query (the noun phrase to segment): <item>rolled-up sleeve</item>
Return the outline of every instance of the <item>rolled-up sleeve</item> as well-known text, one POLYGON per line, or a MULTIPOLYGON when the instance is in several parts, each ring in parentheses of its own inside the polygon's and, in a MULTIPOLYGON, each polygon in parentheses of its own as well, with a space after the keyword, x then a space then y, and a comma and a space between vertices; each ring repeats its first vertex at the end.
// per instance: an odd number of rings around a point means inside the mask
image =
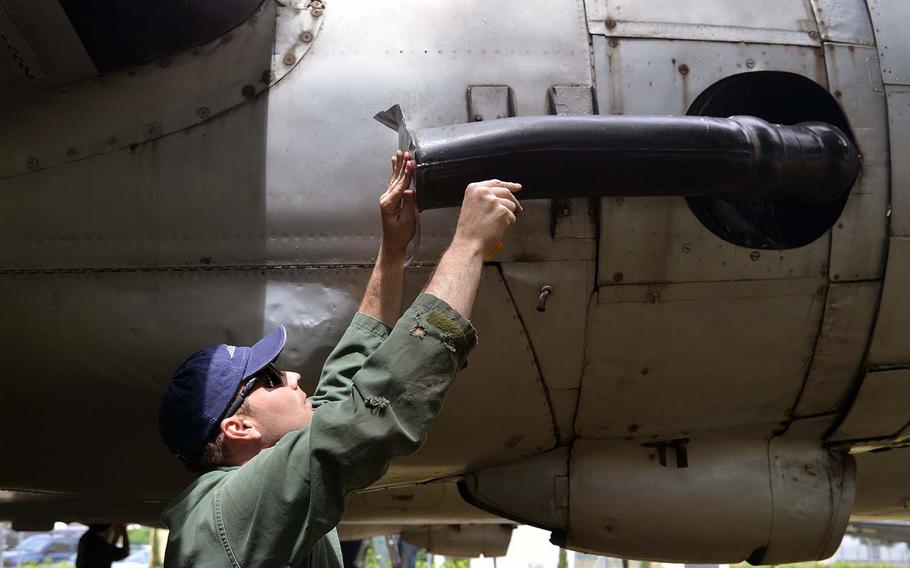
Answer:
POLYGON ((324 364, 316 390, 310 400, 314 410, 325 403, 341 401, 350 396, 353 376, 360 370, 366 360, 381 344, 388 336, 392 329, 380 321, 362 313, 357 313, 336 346, 332 351, 324 364))
POLYGON ((388 334, 356 369, 355 354, 342 354, 329 361, 347 361, 330 374, 333 388, 316 410, 308 428, 284 436, 279 443, 236 470, 228 478, 216 509, 223 518, 224 538, 242 566, 253 560, 259 565, 301 560, 317 540, 334 528, 341 519, 347 493, 367 486, 383 476, 392 458, 415 452, 422 442, 430 423, 440 410, 446 391, 476 342, 474 326, 438 297, 422 293, 388 334), (263 558, 263 551, 271 551, 275 558, 263 558))

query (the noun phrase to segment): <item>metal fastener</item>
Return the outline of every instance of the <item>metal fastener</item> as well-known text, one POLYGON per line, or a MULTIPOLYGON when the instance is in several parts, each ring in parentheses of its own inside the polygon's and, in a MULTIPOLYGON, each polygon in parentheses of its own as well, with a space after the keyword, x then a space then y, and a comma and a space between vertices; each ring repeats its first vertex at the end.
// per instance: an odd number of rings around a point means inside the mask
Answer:
POLYGON ((204 120, 205 119, 209 117, 210 113, 209 109, 206 107, 200 107, 196 112, 197 117, 204 120))
POLYGON ((147 124, 142 126, 143 136, 147 139, 151 139, 157 137, 159 134, 159 128, 157 124, 153 123, 151 124, 147 124))
POLYGON ((692 252, 693 248, 691 244, 692 243, 685 243, 682 248, 682 249, 685 254, 688 254, 692 252))
POLYGON ((118 138, 115 136, 111 136, 107 138, 106 142, 109 147, 112 147, 116 146, 118 142, 118 138))
POLYGON ((690 70, 687 64, 679 64, 678 69, 679 73, 683 75, 687 75, 688 74, 690 70))
POLYGON ((756 60, 750 58, 746 60, 745 64, 748 69, 754 69, 756 65, 756 60))
POLYGON ((293 65, 296 61, 296 57, 294 54, 288 53, 283 58, 283 63, 288 66, 289 66, 293 65))
POLYGON ((244 97, 251 98, 255 96, 256 92, 255 87, 252 85, 247 85, 242 88, 242 93, 244 97))
POLYGON ((651 292, 647 295, 647 299, 648 303, 652 304, 656 304, 660 299, 660 294, 657 292, 651 292))
POLYGON ((561 209, 560 214, 563 217, 567 217, 571 215, 571 210, 567 207, 563 207, 565 208, 561 209))
POLYGON ((544 312, 546 309, 546 304, 549 297, 553 293, 553 288, 549 285, 545 285, 540 288, 538 302, 536 308, 538 312, 544 312))
POLYGON ((324 3, 318 0, 314 0, 310 5, 310 9, 312 17, 320 17, 323 11, 324 7, 324 3))
POLYGON ((473 116, 473 120, 476 121, 481 121, 483 120, 483 116, 480 114, 476 114, 473 116))
POLYGON ((619 46, 619 40, 615 38, 611 38, 609 41, 609 45, 611 48, 615 48, 619 46))
POLYGON ((753 261, 758 261, 760 258, 760 252, 758 251, 752 251, 750 254, 750 259, 753 261))
POLYGON ((817 39, 819 38, 819 34, 817 31, 813 30, 811 31, 809 31, 808 34, 812 39, 817 39))
POLYGON ((623 281, 623 274, 620 272, 616 272, 613 276, 613 281, 618 283, 623 281))
POLYGON ((624 197, 616 197, 615 200, 618 205, 622 206, 624 203, 624 197))
POLYGON ((309 43, 313 41, 313 36, 312 32, 308 31, 304 31, 300 33, 299 38, 303 43, 309 43))
POLYGON ((607 28, 609 29, 613 29, 616 27, 617 23, 614 19, 610 18, 607 18, 605 22, 607 28))
POLYGON ((39 160, 35 157, 29 157, 26 161, 26 167, 29 169, 34 170, 38 168, 39 166, 39 160))

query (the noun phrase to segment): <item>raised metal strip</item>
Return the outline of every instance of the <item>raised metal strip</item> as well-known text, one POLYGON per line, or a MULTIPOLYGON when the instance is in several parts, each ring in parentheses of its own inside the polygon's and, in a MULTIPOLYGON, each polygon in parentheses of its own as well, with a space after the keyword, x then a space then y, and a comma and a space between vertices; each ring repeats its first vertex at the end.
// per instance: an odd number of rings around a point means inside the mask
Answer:
POLYGON ((904 1, 886 0, 868 0, 868 5, 878 47, 881 62, 882 76, 886 84, 899 84, 910 85, 910 59, 906 56, 910 51, 910 36, 907 32, 907 24, 910 20, 910 3, 904 1))
POLYGON ((891 196, 892 210, 890 227, 892 236, 910 236, 910 159, 906 159, 910 154, 910 87, 886 85, 887 96, 891 161, 891 196))
POLYGON ((644 2, 633 0, 594 0, 586 2, 590 33, 619 37, 635 37, 798 45, 819 45, 819 35, 814 16, 807 2, 800 0, 771 0, 767 2, 729 2, 722 0, 651 0, 644 2))
POLYGON ((830 42, 836 42, 874 46, 875 42, 867 4, 865 0, 810 0, 812 8, 815 14, 819 32, 823 41, 830 42))
MULTIPOLYGON (((812 277, 827 273, 830 237, 826 235, 806 247, 772 254, 729 245, 703 227, 682 198, 601 199, 600 246, 598 281, 600 285, 652 282, 688 282, 812 277)), ((594 36, 593 41, 598 107, 601 114, 639 114, 684 115, 693 101, 702 91, 722 78, 751 69, 785 71, 805 76, 824 86, 828 85, 824 63, 815 49, 765 45, 680 41, 616 39, 594 36)))
POLYGON ((832 281, 847 281, 877 279, 882 277, 887 240, 889 184, 888 121, 884 88, 881 80, 877 54, 874 48, 826 43, 825 48, 825 60, 828 73, 829 88, 845 113, 863 159, 862 172, 851 190, 845 209, 832 229, 830 265, 829 275, 832 281))
MULTIPOLYGON (((859 372, 871 331, 881 288, 881 282, 859 282, 855 283, 833 284, 827 290, 823 322, 807 379, 793 415, 800 417, 836 412, 851 393, 859 372)), ((825 295, 824 287, 819 287, 818 294, 825 295)))
POLYGON ((891 238, 882 297, 874 332, 868 355, 868 362, 874 366, 910 365, 910 342, 908 338, 907 326, 910 321, 910 238, 891 238))

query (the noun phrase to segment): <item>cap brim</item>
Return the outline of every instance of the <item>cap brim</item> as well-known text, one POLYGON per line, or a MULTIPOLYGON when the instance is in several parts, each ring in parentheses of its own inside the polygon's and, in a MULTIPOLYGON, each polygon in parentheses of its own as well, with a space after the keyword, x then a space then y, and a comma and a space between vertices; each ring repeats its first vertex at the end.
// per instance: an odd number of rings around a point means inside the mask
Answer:
POLYGON ((287 335, 284 326, 280 326, 274 330, 251 347, 251 353, 242 379, 251 377, 277 358, 285 346, 287 335))

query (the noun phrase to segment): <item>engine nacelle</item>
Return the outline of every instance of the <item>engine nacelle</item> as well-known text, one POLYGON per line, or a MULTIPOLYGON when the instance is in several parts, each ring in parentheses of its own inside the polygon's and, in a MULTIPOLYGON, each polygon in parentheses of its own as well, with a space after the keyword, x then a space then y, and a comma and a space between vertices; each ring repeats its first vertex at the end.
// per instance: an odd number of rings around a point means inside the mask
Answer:
POLYGON ((768 440, 752 432, 721 432, 670 440, 577 440, 571 451, 562 448, 514 466, 504 466, 469 474, 461 484, 462 494, 469 502, 506 517, 553 531, 552 542, 568 548, 621 557, 673 562, 774 564, 826 558, 834 553, 846 529, 855 490, 855 462, 851 455, 822 448, 818 431, 794 424, 786 435, 768 440))

